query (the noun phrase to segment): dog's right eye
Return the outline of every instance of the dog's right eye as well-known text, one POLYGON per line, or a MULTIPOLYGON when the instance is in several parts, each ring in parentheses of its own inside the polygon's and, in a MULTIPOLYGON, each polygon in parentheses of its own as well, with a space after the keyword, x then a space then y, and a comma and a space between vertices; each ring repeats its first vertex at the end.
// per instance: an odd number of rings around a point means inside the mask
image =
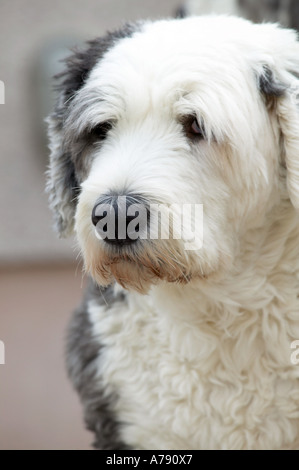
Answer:
POLYGON ((107 121, 108 122, 101 123, 96 126, 90 130, 89 135, 94 141, 101 141, 105 139, 108 133, 112 128, 112 123, 107 121))

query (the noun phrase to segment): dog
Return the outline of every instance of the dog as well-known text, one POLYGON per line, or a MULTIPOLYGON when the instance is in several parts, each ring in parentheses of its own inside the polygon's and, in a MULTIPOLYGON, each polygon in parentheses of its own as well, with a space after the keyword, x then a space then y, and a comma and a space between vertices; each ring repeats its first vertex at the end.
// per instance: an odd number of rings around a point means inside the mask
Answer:
POLYGON ((70 325, 67 344, 67 361, 69 375, 83 402, 86 425, 95 435, 94 446, 99 449, 294 449, 299 447, 299 367, 291 362, 292 345, 299 337, 299 116, 297 98, 299 87, 299 46, 295 32, 272 24, 257 25, 235 16, 208 16, 139 22, 92 41, 84 51, 76 51, 66 62, 65 70, 58 80, 59 94, 55 112, 48 118, 51 154, 47 188, 58 231, 63 237, 75 232, 89 279, 87 292, 70 325), (151 206, 160 205, 172 222, 177 215, 172 207, 189 204, 202 206, 202 237, 194 230, 194 239, 203 243, 187 250, 187 236, 175 237, 171 228, 168 238, 141 237, 141 231, 152 227, 151 206), (143 223, 135 224, 136 237, 120 236, 119 214, 127 229, 137 216, 136 205, 144 208, 143 223))

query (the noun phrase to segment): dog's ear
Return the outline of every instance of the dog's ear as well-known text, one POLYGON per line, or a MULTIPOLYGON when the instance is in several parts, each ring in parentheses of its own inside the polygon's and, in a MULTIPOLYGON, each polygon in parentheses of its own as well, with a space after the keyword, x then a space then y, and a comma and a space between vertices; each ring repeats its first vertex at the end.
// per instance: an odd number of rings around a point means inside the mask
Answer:
POLYGON ((76 204, 76 198, 79 191, 79 185, 76 177, 75 168, 70 153, 65 150, 64 145, 64 139, 63 122, 56 111, 47 119, 48 127, 50 154, 50 161, 49 168, 47 172, 47 185, 46 189, 49 194, 49 201, 50 207, 54 213, 55 227, 60 236, 67 236, 72 233, 74 225, 74 219, 76 204))
MULTIPOLYGON (((276 114, 282 138, 282 163, 285 167, 287 172, 287 188, 290 199, 295 208, 299 210, 299 103, 298 99, 299 93, 299 82, 298 78, 299 72, 299 56, 296 63, 289 62, 290 69, 283 70, 274 72, 269 66, 263 66, 263 70, 259 77, 259 88, 264 97, 267 107, 276 114)), ((298 47, 298 56, 299 54, 299 45, 298 47)))
POLYGON ((61 236, 67 236, 72 233, 74 225, 74 219, 77 201, 78 196, 80 192, 80 181, 77 174, 75 163, 76 159, 68 145, 65 138, 65 125, 73 99, 78 91, 83 87, 91 71, 97 62, 101 60, 106 52, 111 48, 120 40, 131 36, 140 29, 142 23, 137 23, 133 24, 126 24, 123 28, 88 43, 88 47, 83 51, 74 51, 72 55, 66 59, 65 64, 66 66, 64 71, 55 78, 59 81, 57 87, 58 94, 58 98, 55 110, 47 119, 48 127, 50 154, 50 162, 47 174, 47 191, 49 195, 50 206, 54 213, 55 221, 55 228, 61 236))

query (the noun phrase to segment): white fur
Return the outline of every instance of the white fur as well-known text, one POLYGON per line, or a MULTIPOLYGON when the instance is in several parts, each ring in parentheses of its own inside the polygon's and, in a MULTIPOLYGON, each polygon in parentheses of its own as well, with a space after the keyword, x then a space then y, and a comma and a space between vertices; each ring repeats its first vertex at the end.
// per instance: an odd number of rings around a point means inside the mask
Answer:
POLYGON ((299 48, 294 32, 270 24, 254 25, 244 20, 227 17, 202 17, 145 24, 132 38, 122 40, 96 65, 85 85, 76 95, 68 121, 72 132, 109 120, 116 122, 102 146, 95 148, 90 174, 83 183, 76 216, 76 230, 87 268, 100 284, 108 284, 115 280, 129 289, 127 308, 116 306, 108 311, 90 303, 89 312, 95 333, 104 346, 99 363, 99 374, 103 379, 108 393, 118 393, 114 412, 122 424, 121 438, 135 449, 249 449, 294 448, 299 446, 299 368, 290 363, 291 342, 299 338, 299 228, 297 211, 299 204, 299 116, 289 91, 268 109, 257 85, 266 64, 286 87, 298 88, 297 78, 291 72, 299 72, 299 48), (111 267, 105 243, 96 238, 89 218, 96 199, 109 191, 121 191, 125 188, 143 195, 153 202, 204 204, 204 246, 197 252, 185 252, 180 241, 156 242, 155 251, 129 260, 118 259, 111 267), (204 122, 207 140, 191 145, 183 132, 179 117, 194 113, 204 122), (149 267, 161 257, 165 261, 160 276, 154 276, 149 267))

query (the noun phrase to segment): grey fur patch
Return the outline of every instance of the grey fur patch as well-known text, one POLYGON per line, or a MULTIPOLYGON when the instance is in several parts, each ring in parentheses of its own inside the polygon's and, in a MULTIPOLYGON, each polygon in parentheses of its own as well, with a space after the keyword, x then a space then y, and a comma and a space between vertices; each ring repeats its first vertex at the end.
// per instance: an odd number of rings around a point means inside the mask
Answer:
MULTIPOLYGON (((61 82, 57 85, 57 90, 63 93, 64 98, 69 105, 76 92, 84 85, 91 71, 96 64, 105 54, 109 50, 117 44, 122 39, 130 37, 137 31, 140 29, 142 22, 137 22, 135 23, 127 23, 122 28, 112 32, 108 32, 105 36, 86 42, 88 46, 86 50, 82 50, 74 49, 72 55, 65 59, 66 69, 61 73, 55 77, 61 82)), ((64 114, 64 104, 59 110, 64 114)))
POLYGON ((288 87, 275 77, 273 72, 268 65, 263 65, 263 72, 259 74, 257 78, 259 91, 260 91, 264 99, 265 104, 268 110, 272 110, 276 107, 277 99, 285 95, 286 91, 288 87))
POLYGON ((271 69, 267 66, 264 66, 264 72, 263 74, 259 76, 259 88, 262 93, 267 97, 272 98, 283 96, 286 90, 286 86, 275 78, 273 73, 271 69))
POLYGON ((89 42, 86 51, 76 51, 66 59, 66 70, 57 77, 59 81, 57 88, 59 94, 55 110, 48 118, 50 147, 50 164, 48 172, 47 189, 50 205, 55 217, 55 228, 61 236, 67 236, 72 232, 74 224, 74 217, 83 174, 85 177, 89 167, 87 160, 90 156, 85 144, 78 142, 72 146, 68 145, 65 138, 66 130, 65 125, 73 99, 76 93, 85 83, 92 69, 103 56, 122 39, 130 37, 141 28, 141 23, 126 25, 121 29, 89 42))
POLYGON ((95 433, 94 448, 104 450, 122 450, 128 448, 120 439, 118 430, 121 425, 111 411, 111 405, 116 397, 107 397, 98 377, 98 369, 102 346, 99 342, 99 339, 94 336, 92 326, 88 316, 88 303, 92 300, 96 302, 108 311, 111 305, 117 302, 125 303, 125 294, 115 294, 113 286, 105 288, 99 288, 91 279, 84 300, 81 306, 75 313, 71 321, 68 333, 67 348, 67 365, 68 373, 76 390, 78 392, 84 407, 84 413, 87 429, 95 433))

